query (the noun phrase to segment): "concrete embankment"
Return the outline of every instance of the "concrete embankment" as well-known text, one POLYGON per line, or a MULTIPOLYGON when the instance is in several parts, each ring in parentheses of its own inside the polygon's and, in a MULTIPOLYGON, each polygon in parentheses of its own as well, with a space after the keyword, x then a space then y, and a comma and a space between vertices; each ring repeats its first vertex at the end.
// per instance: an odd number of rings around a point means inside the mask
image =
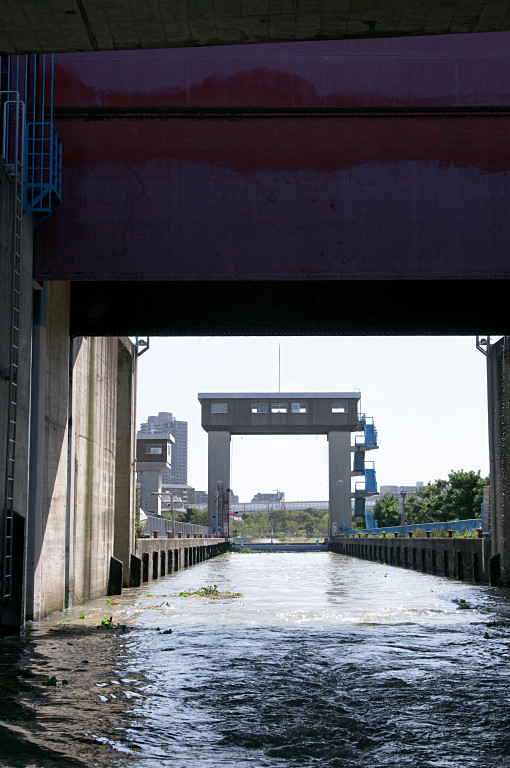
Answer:
POLYGON ((491 543, 489 538, 476 539, 472 538, 378 538, 337 537, 329 543, 329 549, 336 553, 368 560, 383 562, 387 564, 416 570, 435 575, 451 577, 461 580, 491 584, 497 583, 497 578, 491 565, 491 543))
MULTIPOLYGON (((137 540, 136 554, 131 555, 130 572, 130 586, 135 587, 204 561, 228 551, 229 545, 228 540, 223 538, 141 538, 137 540)), ((109 594, 120 594, 118 577, 111 586, 109 594)))

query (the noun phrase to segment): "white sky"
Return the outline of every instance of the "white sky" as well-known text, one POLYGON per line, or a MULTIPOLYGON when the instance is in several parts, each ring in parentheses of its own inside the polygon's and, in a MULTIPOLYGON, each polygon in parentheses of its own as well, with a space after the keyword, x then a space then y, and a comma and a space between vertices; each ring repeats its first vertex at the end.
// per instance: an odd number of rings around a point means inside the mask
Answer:
MULTIPOLYGON (((361 410, 374 418, 380 447, 366 456, 375 461, 378 485, 411 485, 446 477, 451 469, 480 470, 485 477, 489 470, 485 357, 475 347, 475 337, 344 337, 151 337, 149 350, 139 359, 137 425, 161 411, 171 411, 177 419, 188 421, 188 483, 199 490, 207 490, 207 435, 200 426, 201 411, 197 393, 232 392, 278 392, 279 374, 278 357, 280 344, 281 392, 361 391, 361 410)), ((327 500, 327 441, 325 436, 233 436, 231 488, 246 502, 257 492, 284 491, 287 500, 327 500)))

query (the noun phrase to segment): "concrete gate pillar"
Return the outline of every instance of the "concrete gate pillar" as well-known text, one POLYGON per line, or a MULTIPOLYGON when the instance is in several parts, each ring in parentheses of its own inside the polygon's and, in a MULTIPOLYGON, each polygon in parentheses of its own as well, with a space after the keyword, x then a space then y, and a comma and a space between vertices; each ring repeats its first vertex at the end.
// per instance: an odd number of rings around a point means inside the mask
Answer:
POLYGON ((344 527, 351 528, 352 523, 351 502, 351 439, 350 432, 344 431, 330 431, 328 435, 329 463, 329 536, 335 535, 335 526, 338 533, 344 527))
POLYGON ((135 549, 134 531, 136 490, 136 474, 134 470, 136 458, 136 383, 137 361, 135 351, 130 345, 129 339, 118 340, 116 423, 115 489, 114 528, 114 539, 113 554, 115 558, 123 563, 123 582, 126 587, 130 587, 130 576, 129 572, 130 558, 135 549))
POLYGON ((499 580, 496 574, 497 568, 493 569, 496 579, 505 584, 510 584, 510 336, 505 336, 489 348, 487 360, 489 438, 490 468, 490 528, 492 547, 492 556, 499 559, 499 580))
POLYGON ((208 434, 208 524, 210 528, 217 528, 219 523, 217 514, 216 499, 217 485, 220 481, 223 486, 223 491, 230 487, 230 453, 231 433, 226 431, 210 431, 208 434))
POLYGON ((152 470, 139 472, 141 477, 140 501, 145 512, 150 515, 161 516, 161 500, 162 478, 162 471, 152 470))

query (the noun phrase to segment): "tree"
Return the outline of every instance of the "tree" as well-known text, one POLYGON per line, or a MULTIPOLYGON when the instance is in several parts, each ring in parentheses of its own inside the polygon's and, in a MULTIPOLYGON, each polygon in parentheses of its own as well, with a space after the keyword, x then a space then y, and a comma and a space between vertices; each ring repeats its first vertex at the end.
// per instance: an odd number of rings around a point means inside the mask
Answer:
POLYGON ((437 480, 417 490, 413 495, 409 496, 406 502, 406 523, 444 522, 459 519, 471 519, 480 517, 483 497, 483 486, 489 484, 489 478, 482 478, 479 471, 453 471, 449 473, 448 480, 437 480))
POLYGON ((470 519, 481 516, 481 505, 483 501, 483 486, 489 484, 489 478, 482 478, 479 471, 476 472, 472 471, 465 472, 462 470, 456 472, 452 470, 449 474, 449 480, 444 499, 443 508, 449 520, 456 519, 470 519))
POLYGON ((438 522, 448 520, 443 509, 444 503, 444 496, 447 485, 447 481, 443 480, 437 480, 420 488, 406 499, 406 522, 410 524, 416 524, 428 522, 438 522))
POLYGON ((376 520, 379 527, 395 526, 400 524, 399 502, 397 498, 391 495, 386 495, 376 501, 373 510, 373 518, 376 520))
POLYGON ((208 526, 208 509, 199 509, 192 507, 188 507, 184 516, 184 521, 192 524, 204 526, 208 526))

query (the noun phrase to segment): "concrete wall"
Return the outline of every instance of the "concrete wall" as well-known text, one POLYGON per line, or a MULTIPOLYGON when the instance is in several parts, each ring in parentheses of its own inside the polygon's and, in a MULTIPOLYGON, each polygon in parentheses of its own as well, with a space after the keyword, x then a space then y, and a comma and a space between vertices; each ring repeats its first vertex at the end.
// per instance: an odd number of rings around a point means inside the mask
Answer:
POLYGON ((24 611, 25 591, 24 575, 25 567, 25 534, 28 499, 28 475, 29 441, 31 348, 32 314, 32 223, 30 214, 24 216, 22 229, 20 294, 19 339, 17 382, 16 436, 13 506, 16 517, 13 545, 13 570, 14 580, 12 598, 4 602, 2 598, 3 592, 4 523, 5 505, 5 481, 7 450, 7 424, 9 396, 13 257, 13 219, 15 190, 12 177, 7 174, 0 159, 0 582, 0 625, 17 629, 21 615, 24 611))
POLYGON ((31 519, 29 539, 33 553, 32 568, 36 575, 37 583, 34 592, 34 606, 27 605, 28 617, 39 618, 64 606, 64 596, 66 561, 65 543, 66 539, 66 518, 68 471, 68 420, 69 384, 69 284, 64 282, 47 284, 45 356, 44 371, 39 385, 44 391, 44 410, 42 414, 43 444, 43 454, 34 457, 35 462, 42 467, 42 501, 39 511, 40 519, 31 519), (32 530, 37 538, 32 543, 32 530))
POLYGON ((510 478, 510 445, 508 436, 510 432, 510 337, 504 336, 501 340, 489 348, 487 359, 487 371, 489 430, 490 476, 490 527, 493 557, 499 556, 501 583, 510 584, 510 496, 508 489, 510 478))
POLYGON ((28 542, 27 618, 39 619, 54 611, 107 593, 112 555, 123 562, 125 579, 129 580, 129 563, 134 541, 135 479, 134 467, 135 427, 136 360, 130 340, 116 337, 69 339, 69 283, 53 282, 45 285, 34 326, 34 363, 31 450, 31 500, 28 542))
POLYGON ((191 566, 228 551, 228 541, 223 538, 157 538, 155 539, 137 539, 135 557, 139 562, 139 569, 133 569, 131 586, 139 586, 144 583, 174 572, 182 568, 191 566), (140 574, 140 578, 136 578, 135 571, 140 574))
POLYGON ((104 338, 84 338, 74 366, 73 376, 76 404, 73 421, 75 446, 74 547, 72 555, 74 581, 70 602, 80 602, 104 594, 108 580, 110 558, 113 553, 115 490, 117 371, 118 342, 116 337, 104 338))
POLYGON ((9 395, 13 257, 14 183, 2 165, 0 169, 0 547, 2 588, 0 592, 0 631, 18 633, 27 618, 37 619, 71 604, 107 593, 111 555, 123 561, 127 581, 134 540, 135 484, 134 462, 135 438, 136 360, 130 340, 118 337, 70 339, 70 286, 68 282, 33 283, 33 233, 31 216, 24 215, 22 233, 17 385, 16 446, 14 476, 14 513, 12 555, 13 588, 11 597, 3 601, 3 571, 7 445, 7 422, 9 395))

